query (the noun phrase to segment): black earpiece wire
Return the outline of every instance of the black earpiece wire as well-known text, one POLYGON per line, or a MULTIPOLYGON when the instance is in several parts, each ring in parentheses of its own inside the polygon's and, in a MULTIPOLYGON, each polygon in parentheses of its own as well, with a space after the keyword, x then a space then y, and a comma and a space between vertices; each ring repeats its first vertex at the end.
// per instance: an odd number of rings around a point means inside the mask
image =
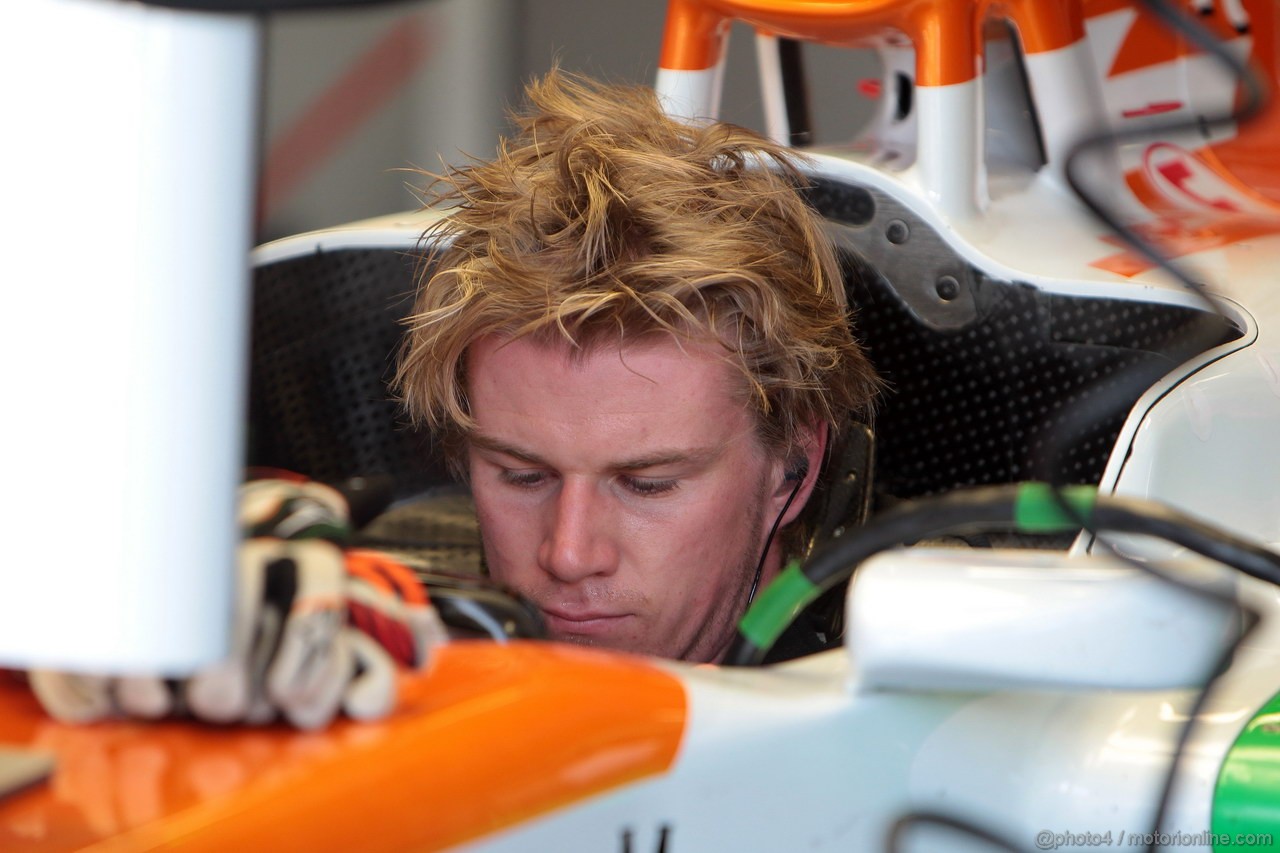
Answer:
POLYGON ((802 459, 800 463, 788 471, 783 480, 794 480, 795 484, 783 507, 776 518, 765 541, 757 566, 747 601, 745 606, 749 608, 756 595, 762 575, 763 566, 771 545, 783 518, 797 496, 809 473, 808 459, 802 459))

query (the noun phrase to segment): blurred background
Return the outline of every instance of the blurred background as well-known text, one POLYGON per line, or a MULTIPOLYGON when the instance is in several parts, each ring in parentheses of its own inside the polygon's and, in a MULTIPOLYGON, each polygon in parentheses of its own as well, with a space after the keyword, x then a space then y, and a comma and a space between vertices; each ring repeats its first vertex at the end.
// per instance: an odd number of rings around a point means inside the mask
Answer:
MULTIPOLYGON (((547 70, 553 63, 612 81, 651 84, 656 72, 666 5, 662 0, 417 0, 358 10, 278 13, 269 17, 265 47, 265 91, 257 242, 418 206, 412 188, 424 182, 407 169, 439 169, 442 162, 489 156, 506 124, 505 109, 518 102, 524 81, 547 70)), ((851 138, 876 108, 880 67, 871 52, 806 45, 803 56, 809 78, 815 144, 838 144, 851 138)), ((755 62, 754 32, 738 24, 731 36, 721 118, 758 129, 763 125, 755 62)))

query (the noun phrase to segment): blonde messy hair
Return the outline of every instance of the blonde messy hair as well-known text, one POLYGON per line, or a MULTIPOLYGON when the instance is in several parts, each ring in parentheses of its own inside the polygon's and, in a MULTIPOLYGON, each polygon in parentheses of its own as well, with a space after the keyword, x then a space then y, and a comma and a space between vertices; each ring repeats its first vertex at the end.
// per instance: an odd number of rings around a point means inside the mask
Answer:
POLYGON ((840 270, 819 218, 795 190, 802 181, 794 153, 744 129, 722 123, 687 124, 667 117, 651 89, 602 85, 555 71, 527 87, 527 106, 513 116, 517 132, 500 143, 497 157, 435 175, 429 194, 435 203, 456 205, 447 218, 423 235, 431 250, 401 353, 395 383, 412 418, 440 436, 453 469, 462 474, 464 439, 475 424, 468 411, 465 369, 467 347, 486 335, 562 339, 575 348, 662 332, 687 340, 718 341, 744 378, 765 447, 790 454, 804 428, 825 422, 836 434, 851 413, 866 412, 876 388, 874 372, 850 334, 840 270))

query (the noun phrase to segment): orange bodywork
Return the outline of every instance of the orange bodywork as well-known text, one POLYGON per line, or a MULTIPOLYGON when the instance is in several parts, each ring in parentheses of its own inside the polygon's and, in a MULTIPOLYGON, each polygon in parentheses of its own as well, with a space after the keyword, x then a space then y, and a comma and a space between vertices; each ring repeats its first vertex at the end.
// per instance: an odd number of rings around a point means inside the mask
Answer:
POLYGON ((438 850, 488 834, 566 805, 666 771, 674 762, 686 725, 685 689, 673 675, 638 659, 542 643, 493 644, 458 643, 441 650, 428 671, 403 679, 401 701, 390 719, 368 724, 343 722, 319 733, 300 733, 283 728, 214 727, 185 722, 64 725, 48 720, 22 684, 0 684, 0 742, 53 751, 58 764, 53 779, 0 801, 0 849, 11 851, 183 849, 217 851, 266 849, 438 850))
MULTIPOLYGON (((1266 2, 1246 2, 1245 7, 1250 13, 1251 62, 1265 85, 1272 90, 1272 100, 1253 121, 1241 126, 1234 138, 1214 143, 1201 157, 1224 176, 1230 175, 1242 185, 1264 197, 1280 201, 1280 167, 1274 155, 1275 140, 1280 137, 1280 100, 1274 96, 1280 55, 1275 6, 1266 2)), ((1114 77, 1172 62, 1197 53, 1182 39, 1174 35, 1131 0, 1086 0, 1085 11, 1090 18, 1130 8, 1137 15, 1111 66, 1099 71, 1107 77, 1114 77)), ((1202 25, 1212 28, 1221 39, 1237 38, 1222 15, 1202 19, 1202 25)), ((1213 105, 1221 111, 1230 104, 1213 105)))
POLYGON ((917 86, 936 86, 967 82, 979 74, 982 23, 991 16, 1008 19, 1018 31, 1025 52, 1036 53, 1065 47, 1084 38, 1083 17, 1080 1, 1006 0, 670 0, 660 66, 672 70, 702 70, 715 66, 720 58, 725 30, 731 20, 740 20, 772 34, 834 45, 856 45, 887 34, 905 35, 915 46, 917 57, 917 86))
MULTIPOLYGON (((1280 138, 1280 101, 1275 98, 1277 75, 1277 26, 1275 8, 1270 2, 1245 2, 1245 7, 1249 15, 1251 48, 1248 60, 1273 96, 1261 113, 1249 122, 1237 126, 1233 136, 1182 154, 1186 161, 1216 180, 1232 197, 1223 199, 1190 190, 1172 194, 1160 188, 1149 167, 1130 168, 1124 177, 1132 196, 1156 216, 1138 229, 1174 258, 1280 232, 1280 166, 1274 157, 1275 139, 1280 138)), ((1088 19, 1125 12, 1134 16, 1109 66, 1098 71, 1110 81, 1163 67, 1172 68, 1199 53, 1133 0, 1086 0, 1084 7, 1088 19)), ((1126 250, 1095 260, 1092 265, 1127 277, 1152 269, 1151 261, 1126 250)), ((1203 17, 1200 22, 1223 40, 1239 38, 1223 13, 1203 17)), ((1152 98, 1164 98, 1171 107, 1183 107, 1183 91, 1152 92, 1152 98)), ((1232 103, 1190 104, 1191 109, 1223 114, 1232 103)), ((1143 148, 1145 155, 1169 144, 1154 139, 1143 148)), ((1121 249, 1124 243, 1108 240, 1121 249)))

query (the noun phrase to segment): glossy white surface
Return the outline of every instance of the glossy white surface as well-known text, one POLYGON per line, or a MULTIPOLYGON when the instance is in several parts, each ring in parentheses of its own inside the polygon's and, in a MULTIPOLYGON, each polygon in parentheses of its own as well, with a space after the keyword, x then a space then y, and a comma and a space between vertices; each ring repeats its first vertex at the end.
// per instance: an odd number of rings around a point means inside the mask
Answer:
POLYGON ((181 672, 218 657, 225 650, 233 564, 235 490, 240 471, 247 283, 258 40, 254 17, 182 13, 138 4, 89 0, 11 0, 0 13, 8 131, 0 145, 0 175, 7 192, 5 209, 22 215, 4 222, 10 245, 6 309, 0 316, 0 355, 7 400, 4 516, 12 531, 8 569, 0 574, 0 665, 181 672))
MULTIPOLYGON (((1192 594, 1112 558, 1067 557, 1059 553, 918 548, 886 552, 860 566, 848 596, 846 647, 852 659, 857 689, 867 691, 886 689, 985 692, 1010 689, 1137 690, 1186 688, 1203 683, 1218 657, 1240 633, 1240 612, 1203 596, 1192 594), (910 630, 904 630, 903 613, 911 613, 910 630)), ((1233 591, 1234 575, 1217 565, 1198 561, 1177 565, 1163 562, 1161 568, 1199 586, 1210 585, 1225 595, 1233 591)))
POLYGON ((256 267, 314 253, 318 251, 376 248, 396 248, 408 251, 413 249, 428 228, 446 216, 446 212, 438 210, 418 210, 397 213, 278 239, 255 248, 250 257, 252 266, 256 267))
POLYGON ((673 70, 662 68, 658 70, 655 82, 655 89, 669 114, 686 119, 713 119, 718 116, 724 63, 723 56, 720 64, 713 68, 701 70, 673 70))
POLYGON ((1280 492, 1274 485, 1280 481, 1280 455, 1270 451, 1280 433, 1280 354, 1275 335, 1259 328, 1257 341, 1202 366, 1179 381, 1166 383, 1148 409, 1132 416, 1132 442, 1127 453, 1116 453, 1101 486, 1121 493, 1159 500, 1252 539, 1280 547, 1280 492))
MULTIPOLYGON (((1048 168, 1057 180, 1063 180, 1067 156, 1074 144, 1087 134, 1097 133, 1107 126, 1098 72, 1088 45, 1082 41, 1064 48, 1027 55, 1024 63, 1034 104, 1040 105, 1037 114, 1048 168)), ((1105 186, 1123 180, 1114 151, 1109 149, 1089 156, 1088 168, 1082 176, 1093 186, 1105 186)))
POLYGON ((918 133, 916 163, 920 188, 928 202, 949 217, 964 219, 976 216, 987 205, 986 167, 983 152, 983 106, 979 79, 959 84, 915 88, 918 133))
POLYGON ((790 124, 787 114, 777 37, 763 32, 757 32, 755 36, 756 57, 764 119, 764 134, 775 142, 785 145, 790 142, 790 124))
MULTIPOLYGON (((892 689, 858 692, 863 675, 840 649, 761 671, 664 664, 687 684, 690 721, 677 763, 668 773, 485 838, 464 849, 490 851, 559 850, 658 850, 664 826, 668 850, 882 850, 891 822, 914 809, 942 811, 1004 835, 1020 849, 1035 850, 1038 833, 1146 834, 1169 766, 1174 742, 1196 690, 892 689)), ((1280 641, 1273 626, 1241 650, 1198 722, 1163 831, 1195 834, 1208 828, 1213 786, 1223 756, 1248 718, 1272 694, 1280 641)), ((903 634, 928 633, 930 615, 903 599, 885 605, 879 619, 903 634)), ((991 849, 950 832, 915 832, 905 850, 959 853, 991 849)), ((1239 595, 1274 616, 1280 613, 1275 590, 1242 581, 1239 595)), ((1094 644, 1110 642, 1119 656, 1131 628, 1119 613, 1117 623, 1094 626, 1101 634, 1094 644)), ((1042 599, 1030 601, 1020 615, 1029 625, 1062 609, 1042 599)), ((965 551, 956 555, 953 568, 962 573, 981 573, 989 552, 965 568, 965 551)), ((1162 603, 1158 594, 1133 602, 1141 613, 1153 613, 1162 603)), ((1055 666, 1055 657, 1044 650, 1044 666, 1055 666)), ((1031 557, 1022 568, 1033 571, 1039 558, 1031 557)), ((1183 846, 1179 850, 1207 851, 1207 847, 1183 846)), ((1003 633, 994 625, 992 646, 1003 633)))

